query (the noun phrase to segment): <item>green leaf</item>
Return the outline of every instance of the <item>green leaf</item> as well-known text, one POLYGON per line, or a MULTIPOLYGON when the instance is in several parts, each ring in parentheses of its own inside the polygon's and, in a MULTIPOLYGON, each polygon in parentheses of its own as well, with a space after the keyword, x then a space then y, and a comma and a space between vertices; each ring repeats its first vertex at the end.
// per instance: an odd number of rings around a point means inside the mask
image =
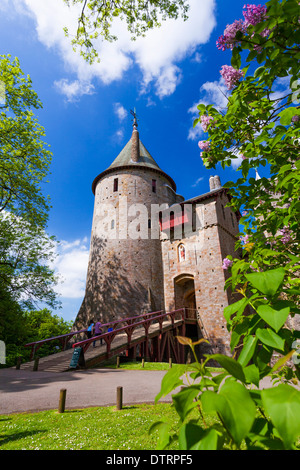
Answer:
POLYGON ((240 381, 245 382, 245 378, 242 366, 236 361, 233 359, 227 356, 219 354, 214 354, 216 355, 210 355, 209 358, 216 360, 224 369, 240 381))
POLYGON ((289 307, 278 310, 273 309, 270 305, 264 304, 263 304, 258 307, 257 311, 261 318, 277 332, 279 331, 286 321, 288 316, 290 312, 290 308, 289 307))
POLYGON ((164 396, 168 394, 177 387, 184 384, 181 378, 184 373, 185 373, 186 369, 186 365, 174 365, 165 375, 162 380, 161 386, 161 390, 160 391, 155 398, 155 402, 156 404, 158 400, 164 396))
POLYGON ((272 296, 275 294, 282 283, 284 278, 285 272, 284 268, 278 268, 276 269, 262 272, 246 274, 245 276, 250 283, 257 289, 264 294, 272 296))
POLYGON ((284 443, 286 449, 293 449, 295 443, 300 435, 300 392, 296 389, 286 384, 282 384, 273 388, 262 390, 261 394, 262 400, 266 413, 269 415, 272 422, 284 443))
POLYGON ((186 387, 178 393, 172 396, 173 403, 176 410, 182 422, 186 417, 197 405, 195 399, 199 394, 200 390, 199 386, 193 386, 186 387))
POLYGON ((258 387, 259 386, 260 376, 259 370, 254 363, 244 368, 244 372, 246 380, 246 383, 253 384, 258 387))
POLYGON ((256 335, 260 341, 264 344, 280 351, 284 351, 284 340, 279 336, 272 330, 267 328, 268 329, 260 329, 260 328, 256 330, 256 335))
POLYGON ((213 428, 205 430, 195 423, 189 422, 181 427, 178 438, 180 450, 216 450, 221 447, 220 436, 218 432, 213 428))
POLYGON ((256 411, 256 407, 247 389, 241 384, 232 380, 227 380, 218 394, 208 391, 203 393, 201 399, 204 411, 209 412, 215 411, 220 416, 222 423, 232 439, 233 439, 238 447, 250 431, 255 418, 256 411))
POLYGON ((223 311, 224 316, 227 321, 228 322, 233 314, 237 312, 243 311, 246 306, 248 303, 248 299, 244 297, 238 301, 232 304, 231 304, 224 308, 224 313, 223 311))
POLYGON ((170 436, 169 432, 170 430, 170 426, 168 423, 161 421, 157 422, 155 422, 150 428, 148 432, 150 434, 154 433, 157 429, 159 437, 159 438, 157 446, 157 449, 164 449, 169 445, 170 441, 170 436))
POLYGON ((297 112, 296 108, 292 107, 290 107, 285 109, 279 113, 280 119, 280 124, 285 125, 289 125, 291 122, 292 117, 296 114, 297 114, 297 112))
POLYGON ((249 336, 246 340, 244 344, 243 348, 237 360, 239 364, 243 367, 247 365, 253 356, 256 346, 257 342, 257 338, 254 336, 249 336))
POLYGON ((257 68, 254 73, 254 77, 256 78, 260 76, 265 71, 265 67, 263 66, 261 66, 257 68))

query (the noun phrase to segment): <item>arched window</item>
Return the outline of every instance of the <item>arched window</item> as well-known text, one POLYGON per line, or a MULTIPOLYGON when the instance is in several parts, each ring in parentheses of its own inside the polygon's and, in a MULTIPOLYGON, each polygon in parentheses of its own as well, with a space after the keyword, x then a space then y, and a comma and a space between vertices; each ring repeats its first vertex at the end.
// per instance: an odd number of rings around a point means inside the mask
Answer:
POLYGON ((178 248, 178 258, 179 262, 182 262, 186 260, 186 252, 184 244, 180 243, 182 244, 179 244, 177 250, 178 248))

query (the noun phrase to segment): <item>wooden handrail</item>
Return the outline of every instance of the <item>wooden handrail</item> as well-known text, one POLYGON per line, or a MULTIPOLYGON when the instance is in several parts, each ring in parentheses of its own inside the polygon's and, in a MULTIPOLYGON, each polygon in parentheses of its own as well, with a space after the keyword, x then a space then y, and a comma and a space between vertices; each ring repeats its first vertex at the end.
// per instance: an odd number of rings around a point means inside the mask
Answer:
MULTIPOLYGON (((170 312, 166 312, 156 316, 149 318, 145 318, 138 322, 134 322, 128 325, 100 335, 95 336, 91 338, 75 343, 72 346, 73 348, 78 347, 82 347, 84 352, 86 352, 92 342, 102 339, 106 342, 107 348, 107 353, 109 353, 111 344, 115 337, 119 334, 125 332, 128 338, 128 342, 130 342, 131 336, 133 331, 136 327, 143 326, 147 324, 148 328, 145 328, 145 332, 147 336, 149 325, 149 323, 155 322, 157 320, 160 324, 160 329, 161 327, 162 321, 168 317, 174 317, 176 313, 181 312, 183 321, 185 317, 185 309, 183 308, 170 312)), ((131 317, 133 320, 137 318, 144 317, 148 317, 152 314, 145 314, 135 317, 131 317)), ((159 312, 152 312, 155 314, 159 312)))
MULTIPOLYGON (((72 347, 76 347, 80 345, 84 347, 84 350, 87 350, 91 342, 98 340, 103 338, 107 344, 110 344, 116 335, 124 331, 127 332, 132 325, 134 330, 137 326, 144 326, 147 334, 146 326, 149 322, 151 323, 171 315, 172 316, 181 311, 185 316, 185 310, 183 307, 182 309, 178 309, 171 312, 165 312, 162 310, 139 315, 131 317, 121 318, 101 325, 101 329, 106 328, 113 328, 113 330, 73 344, 72 347), (127 325, 120 328, 115 328, 121 323, 127 323, 127 325)), ((64 350, 69 340, 74 336, 81 333, 86 333, 88 329, 84 329, 58 336, 52 337, 37 341, 25 344, 25 347, 31 347, 31 353, 30 360, 32 360, 37 350, 45 343, 56 340, 59 340, 62 346, 62 350, 64 350)))

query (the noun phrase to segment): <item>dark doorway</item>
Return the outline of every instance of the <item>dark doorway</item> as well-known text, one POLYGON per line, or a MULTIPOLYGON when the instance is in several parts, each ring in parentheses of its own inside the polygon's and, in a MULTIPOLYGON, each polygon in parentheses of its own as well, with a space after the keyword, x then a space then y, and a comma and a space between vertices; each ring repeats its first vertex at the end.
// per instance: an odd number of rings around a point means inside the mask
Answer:
POLYGON ((195 293, 194 276, 190 274, 181 274, 174 279, 175 306, 175 309, 185 308, 189 309, 189 316, 193 318, 196 314, 196 302, 195 293))

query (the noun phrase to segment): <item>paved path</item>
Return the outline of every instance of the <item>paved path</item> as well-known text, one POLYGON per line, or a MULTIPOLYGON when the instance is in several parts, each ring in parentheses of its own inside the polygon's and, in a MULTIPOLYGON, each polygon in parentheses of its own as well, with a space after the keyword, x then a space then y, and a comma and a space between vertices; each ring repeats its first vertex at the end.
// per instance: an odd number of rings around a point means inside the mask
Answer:
MULTIPOLYGON (((58 408, 60 389, 67 388, 66 409, 83 408, 87 407, 116 405, 116 387, 123 386, 123 406, 138 403, 154 403, 155 397, 160 391, 162 378, 168 371, 141 371, 118 369, 98 369, 82 370, 59 373, 10 369, 0 369, 0 415, 21 412, 38 411, 58 408)), ((266 377, 260 382, 260 389, 272 386, 270 380, 266 377)), ((159 401, 171 402, 171 394, 159 401)))
MULTIPOLYGON (((131 371, 120 369, 106 369, 102 368, 61 373, 23 371, 14 369, 0 369, 0 415, 19 412, 37 411, 58 408, 60 389, 67 388, 66 409, 83 408, 92 406, 116 405, 116 387, 123 386, 123 404, 144 403, 154 403, 155 397, 160 390, 162 378, 167 371, 131 371)), ((172 397, 167 397, 164 401, 170 401, 172 397)))

